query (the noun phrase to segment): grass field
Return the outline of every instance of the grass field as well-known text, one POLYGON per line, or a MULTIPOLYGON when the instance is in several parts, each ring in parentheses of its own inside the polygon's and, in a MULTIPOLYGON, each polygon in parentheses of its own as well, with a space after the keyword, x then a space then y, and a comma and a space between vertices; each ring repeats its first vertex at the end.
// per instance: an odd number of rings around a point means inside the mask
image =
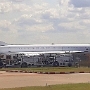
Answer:
POLYGON ((4 68, 0 69, 1 70, 21 70, 35 72, 83 72, 81 71, 86 72, 90 72, 90 68, 86 67, 81 67, 77 68, 73 67, 40 67, 34 68, 36 67, 32 68, 4 68))
POLYGON ((35 87, 37 86, 33 87, 26 87, 18 88, 4 89, 0 89, 1 90, 90 90, 90 84, 88 83, 84 83, 80 84, 69 84, 57 85, 43 86, 39 86, 35 87))

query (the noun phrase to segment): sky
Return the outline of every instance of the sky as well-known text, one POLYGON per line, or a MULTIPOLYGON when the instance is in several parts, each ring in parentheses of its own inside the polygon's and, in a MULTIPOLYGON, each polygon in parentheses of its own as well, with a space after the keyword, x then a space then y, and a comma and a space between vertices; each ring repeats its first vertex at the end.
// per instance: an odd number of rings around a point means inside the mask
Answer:
POLYGON ((54 43, 59 44, 80 43, 78 44, 86 43, 90 43, 90 0, 0 0, 0 41, 3 41, 7 43, 14 44, 49 44, 54 43))

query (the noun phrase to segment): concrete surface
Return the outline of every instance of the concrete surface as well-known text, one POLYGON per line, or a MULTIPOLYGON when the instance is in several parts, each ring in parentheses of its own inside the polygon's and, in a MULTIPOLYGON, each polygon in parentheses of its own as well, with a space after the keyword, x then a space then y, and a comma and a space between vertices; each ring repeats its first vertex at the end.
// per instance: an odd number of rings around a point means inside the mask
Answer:
POLYGON ((80 73, 76 74, 78 73, 72 74, 44 74, 30 73, 18 73, 12 72, 14 73, 10 72, 0 71, 0 88, 11 88, 18 87, 33 86, 46 86, 46 84, 49 85, 61 84, 74 83, 83 83, 90 82, 90 73, 80 73))

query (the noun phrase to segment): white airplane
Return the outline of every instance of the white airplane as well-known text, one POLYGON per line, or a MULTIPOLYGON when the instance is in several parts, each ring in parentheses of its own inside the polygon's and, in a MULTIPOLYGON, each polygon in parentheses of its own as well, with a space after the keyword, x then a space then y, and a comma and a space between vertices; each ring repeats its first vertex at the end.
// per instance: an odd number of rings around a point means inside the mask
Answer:
POLYGON ((34 55, 43 54, 48 53, 46 54, 60 53, 69 53, 84 52, 90 52, 90 44, 44 44, 30 45, 12 45, 8 44, 1 42, 3 43, 0 42, 1 43, 0 46, 0 53, 12 53, 21 54, 25 54, 25 55, 29 54, 32 55, 30 54, 34 55))

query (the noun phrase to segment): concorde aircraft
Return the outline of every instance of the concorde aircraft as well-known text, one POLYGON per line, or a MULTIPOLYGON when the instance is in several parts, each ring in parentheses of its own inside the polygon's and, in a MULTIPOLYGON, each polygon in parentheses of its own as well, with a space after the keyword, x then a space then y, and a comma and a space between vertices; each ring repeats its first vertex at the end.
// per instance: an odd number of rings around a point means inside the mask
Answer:
POLYGON ((69 53, 84 52, 90 52, 90 44, 53 44, 55 43, 51 44, 42 44, 28 45, 22 45, 8 44, 1 42, 0 43, 1 43, 0 46, 0 53, 10 53, 25 54, 30 54, 34 55, 43 54, 48 53, 46 54, 60 53, 69 53))

